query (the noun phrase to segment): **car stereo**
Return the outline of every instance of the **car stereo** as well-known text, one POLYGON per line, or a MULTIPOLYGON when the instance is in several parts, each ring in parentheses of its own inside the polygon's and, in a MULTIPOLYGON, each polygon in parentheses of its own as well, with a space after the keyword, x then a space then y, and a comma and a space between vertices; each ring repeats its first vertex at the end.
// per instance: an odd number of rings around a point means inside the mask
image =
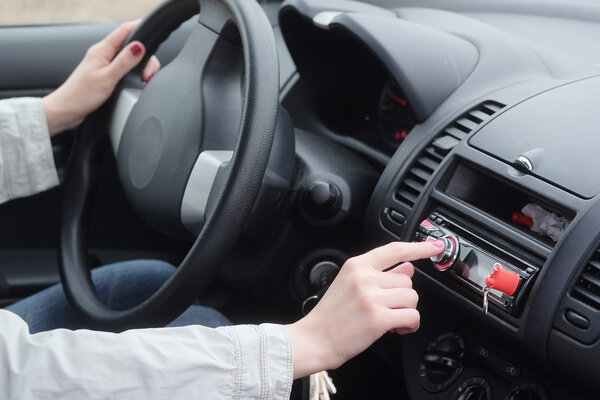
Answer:
POLYGON ((502 310, 516 317, 520 314, 525 300, 525 296, 539 270, 538 267, 524 260, 514 258, 489 240, 476 233, 471 229, 453 220, 439 211, 435 211, 426 219, 421 222, 415 235, 416 241, 426 241, 443 240, 445 244, 445 252, 431 259, 434 269, 438 274, 447 275, 456 280, 471 293, 479 294, 483 299, 485 292, 489 292, 486 296, 490 304, 494 304, 502 310), (499 269, 513 275, 518 274, 517 283, 512 290, 503 292, 490 287, 485 281, 499 269))

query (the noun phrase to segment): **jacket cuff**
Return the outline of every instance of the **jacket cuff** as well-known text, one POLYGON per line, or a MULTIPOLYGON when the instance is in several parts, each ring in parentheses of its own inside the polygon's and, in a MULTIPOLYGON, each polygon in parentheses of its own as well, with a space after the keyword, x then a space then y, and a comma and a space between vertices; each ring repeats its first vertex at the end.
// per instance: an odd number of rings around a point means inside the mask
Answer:
POLYGON ((46 190, 59 184, 59 178, 55 167, 49 133, 43 104, 41 98, 17 98, 0 101, 0 202, 37 193, 46 190))
POLYGON ((236 389, 232 399, 252 398, 261 399, 286 399, 290 397, 293 379, 292 347, 289 335, 283 326, 272 324, 262 324, 258 326, 244 325, 224 329, 231 329, 235 350, 236 372, 234 378, 234 385, 236 389))

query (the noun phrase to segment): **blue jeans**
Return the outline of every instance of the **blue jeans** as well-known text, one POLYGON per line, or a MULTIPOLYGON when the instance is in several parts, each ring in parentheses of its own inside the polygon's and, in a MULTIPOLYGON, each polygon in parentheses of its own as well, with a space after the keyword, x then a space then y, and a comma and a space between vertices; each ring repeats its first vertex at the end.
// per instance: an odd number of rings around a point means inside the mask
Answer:
MULTIPOLYGON (((99 296, 107 306, 117 310, 130 308, 140 303, 154 293, 169 277, 174 272, 174 267, 166 262, 155 260, 136 260, 117 263, 97 268, 92 271, 92 278, 99 296)), ((32 334, 38 332, 59 328, 80 329, 85 327, 74 310, 70 306, 60 285, 55 285, 29 297, 12 304, 6 309, 15 313, 26 321, 32 334)), ((212 327, 231 325, 230 321, 219 312, 214 309, 194 304, 168 326, 182 326, 196 324, 212 327)))

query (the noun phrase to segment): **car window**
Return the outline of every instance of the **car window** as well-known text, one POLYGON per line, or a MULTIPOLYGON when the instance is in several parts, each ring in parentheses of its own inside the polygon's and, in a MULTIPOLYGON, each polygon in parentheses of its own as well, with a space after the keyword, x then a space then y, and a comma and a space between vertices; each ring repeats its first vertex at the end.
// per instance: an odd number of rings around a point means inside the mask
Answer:
POLYGON ((98 21, 117 21, 141 18, 162 0, 31 0, 0 0, 0 25, 30 25, 87 22, 98 21))

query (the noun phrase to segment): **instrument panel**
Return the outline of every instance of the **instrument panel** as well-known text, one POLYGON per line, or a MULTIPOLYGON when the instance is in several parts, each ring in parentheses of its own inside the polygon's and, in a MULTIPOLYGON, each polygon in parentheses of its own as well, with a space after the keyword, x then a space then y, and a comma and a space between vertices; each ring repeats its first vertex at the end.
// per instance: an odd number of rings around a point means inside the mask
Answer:
POLYGON ((410 104, 398 83, 390 76, 381 76, 356 84, 351 91, 341 82, 336 82, 327 95, 320 98, 317 102, 321 119, 336 136, 355 139, 370 148, 386 155, 391 156, 407 137, 416 124, 416 118, 410 104))
POLYGON ((410 132, 416 123, 414 114, 402 90, 393 78, 389 77, 380 93, 379 100, 377 107, 376 118, 378 125, 378 129, 381 140, 392 149, 397 148, 404 140, 410 132))

